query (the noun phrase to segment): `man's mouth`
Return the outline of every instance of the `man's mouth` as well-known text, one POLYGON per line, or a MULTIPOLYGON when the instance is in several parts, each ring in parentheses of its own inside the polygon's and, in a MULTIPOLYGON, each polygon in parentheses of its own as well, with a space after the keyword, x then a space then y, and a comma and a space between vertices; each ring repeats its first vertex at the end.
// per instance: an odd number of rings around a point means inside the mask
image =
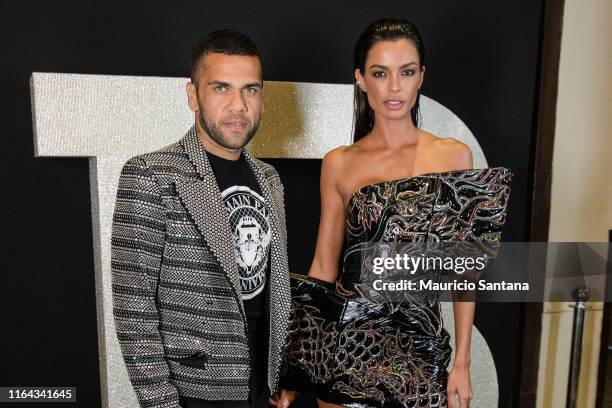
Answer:
POLYGON ((238 120, 228 120, 230 121, 225 121, 223 122, 223 126, 231 130, 241 131, 247 128, 248 124, 246 121, 238 120))

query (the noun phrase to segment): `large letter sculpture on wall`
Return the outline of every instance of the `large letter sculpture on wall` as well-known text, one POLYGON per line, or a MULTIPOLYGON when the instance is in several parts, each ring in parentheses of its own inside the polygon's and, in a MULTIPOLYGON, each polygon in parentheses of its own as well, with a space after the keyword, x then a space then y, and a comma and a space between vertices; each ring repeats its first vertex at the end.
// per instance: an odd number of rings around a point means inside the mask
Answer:
MULTIPOLYGON (((193 123, 193 114, 187 107, 185 91, 186 78, 137 77, 46 73, 32 73, 31 82, 35 155, 39 157, 89 157, 95 272, 102 407, 138 408, 138 404, 127 375, 115 331, 112 307, 110 248, 112 216, 120 170, 127 159, 135 155, 154 150, 178 140, 193 123)), ((276 82, 266 81, 265 86, 265 109, 260 128, 249 149, 258 158, 307 158, 320 159, 330 149, 351 143, 353 85, 276 82)), ((422 128, 440 136, 452 136, 466 143, 472 149, 475 168, 488 167, 482 150, 471 132, 456 115, 432 99, 421 96, 422 128)), ((473 408, 497 406, 498 394, 497 377, 492 355, 481 333, 474 327, 472 341, 472 385, 474 393, 473 408)), ((443 303, 444 319, 449 333, 454 337, 452 304, 443 303)))

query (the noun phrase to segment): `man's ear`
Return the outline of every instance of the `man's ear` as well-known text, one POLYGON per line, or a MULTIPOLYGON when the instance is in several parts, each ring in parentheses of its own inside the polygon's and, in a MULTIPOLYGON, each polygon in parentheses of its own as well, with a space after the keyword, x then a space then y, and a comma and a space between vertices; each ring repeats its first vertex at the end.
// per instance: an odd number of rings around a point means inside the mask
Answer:
POLYGON ((197 89, 194 83, 189 81, 186 85, 186 89, 188 101, 188 105, 191 111, 194 112, 198 111, 199 107, 197 97, 197 89))
POLYGON ((357 86, 364 92, 367 92, 367 88, 365 85, 363 76, 358 68, 356 70, 355 68, 354 74, 357 86))
POLYGON ((263 114, 265 110, 265 103, 263 82, 262 85, 260 92, 261 92, 262 105, 261 108, 261 114, 263 114))

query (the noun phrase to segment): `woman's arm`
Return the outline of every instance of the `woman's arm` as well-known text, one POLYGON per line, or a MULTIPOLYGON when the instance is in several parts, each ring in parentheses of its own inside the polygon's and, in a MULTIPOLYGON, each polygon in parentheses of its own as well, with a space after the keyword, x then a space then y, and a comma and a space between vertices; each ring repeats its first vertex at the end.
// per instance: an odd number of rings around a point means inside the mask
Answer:
POLYGON ((471 301, 455 301, 453 304, 455 327, 455 357, 453 367, 465 368, 469 368, 470 360, 471 337, 475 308, 475 302, 471 301))
MULTIPOLYGON (((448 404, 449 408, 468 408, 471 400, 473 396, 471 386, 470 376, 471 344, 471 337, 475 311, 475 302, 471 301, 454 301, 453 306, 455 326, 455 356, 448 382, 448 404), (460 406, 455 405, 455 394, 457 394, 460 402, 460 406)), ((473 161, 471 151, 467 145, 459 142, 453 147, 454 151, 449 156, 449 167, 453 170, 464 170, 473 168, 473 161)))
MULTIPOLYGON (((455 331, 456 335, 455 348, 455 359, 454 366, 458 366, 469 367, 470 359, 471 334, 474 317, 475 303, 470 301, 454 301, 453 306, 455 322, 455 331)), ((452 155, 452 161, 451 168, 454 170, 465 170, 473 168, 473 161, 471 151, 468 146, 462 143, 458 143, 452 155)))
POLYGON ((328 152, 323 159, 322 163, 320 184, 321 204, 321 214, 314 259, 307 275, 328 282, 333 282, 337 279, 339 260, 343 244, 345 216, 344 200, 339 188, 338 182, 342 173, 342 157, 345 148, 341 147, 328 152))

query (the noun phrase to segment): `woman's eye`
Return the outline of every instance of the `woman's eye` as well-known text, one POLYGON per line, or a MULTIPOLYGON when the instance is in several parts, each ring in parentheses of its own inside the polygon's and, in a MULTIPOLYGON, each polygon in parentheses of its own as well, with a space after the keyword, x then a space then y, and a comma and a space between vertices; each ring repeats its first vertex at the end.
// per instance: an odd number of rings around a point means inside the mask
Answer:
POLYGON ((403 75, 407 76, 411 76, 415 74, 415 72, 416 71, 408 69, 410 70, 405 70, 403 71, 403 75))
POLYGON ((387 74, 383 71, 375 71, 373 74, 374 77, 377 78, 381 78, 385 76, 387 74))

